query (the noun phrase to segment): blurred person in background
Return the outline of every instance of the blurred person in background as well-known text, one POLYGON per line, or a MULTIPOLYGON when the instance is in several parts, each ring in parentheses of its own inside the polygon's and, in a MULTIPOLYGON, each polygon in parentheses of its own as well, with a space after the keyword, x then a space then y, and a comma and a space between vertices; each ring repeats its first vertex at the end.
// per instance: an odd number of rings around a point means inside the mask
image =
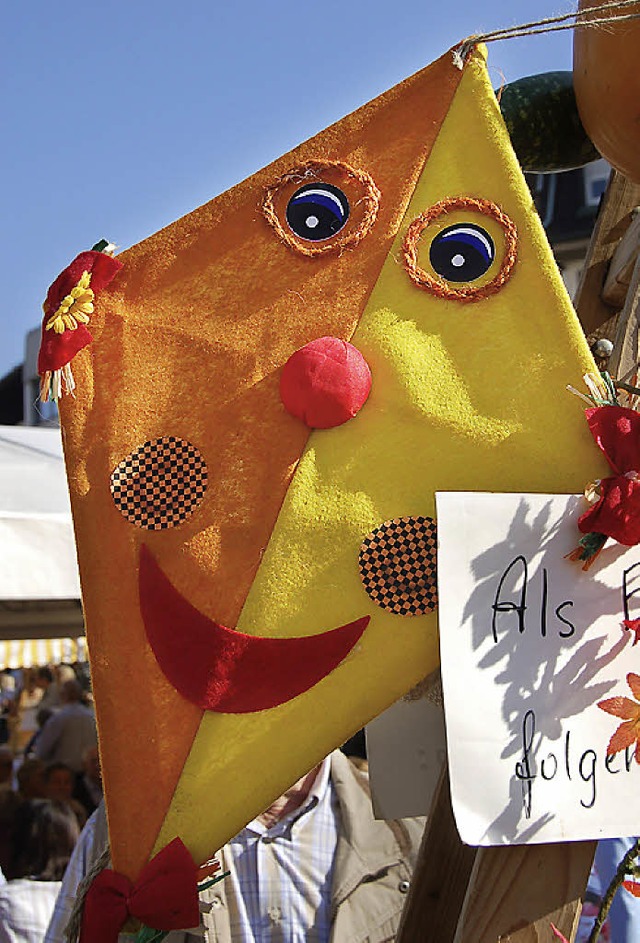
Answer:
POLYGON ((3 744, 0 748, 0 868, 3 872, 7 872, 10 865, 13 847, 13 830, 17 811, 22 802, 21 798, 13 788, 13 769, 14 757, 11 750, 7 744, 3 744))
POLYGON ((8 742, 10 738, 10 726, 13 709, 13 704, 16 694, 16 685, 15 678, 7 671, 0 672, 0 744, 4 744, 8 742))
POLYGON ((22 753, 25 747, 37 729, 36 715, 42 696, 42 690, 36 685, 36 672, 30 668, 25 668, 22 673, 22 683, 17 697, 13 700, 11 708, 10 731, 10 745, 15 754, 22 753))
MULTIPOLYGON (((163 943, 301 943, 391 943, 395 939, 424 826, 423 818, 388 821, 374 819, 367 776, 336 750, 319 765, 297 781, 264 812, 252 821, 219 852, 223 871, 230 871, 222 882, 200 893, 202 920, 198 930, 170 932, 163 943)), ((90 818, 71 859, 44 943, 65 943, 65 930, 74 907, 78 884, 108 847, 106 816, 103 803, 90 818)))
POLYGON ((61 706, 61 686, 54 678, 54 674, 51 668, 44 666, 36 669, 35 676, 35 684, 43 692, 38 706, 40 710, 45 709, 49 711, 53 711, 61 706))
POLYGON ((87 818, 86 811, 81 803, 72 796, 75 783, 75 776, 71 769, 64 764, 59 762, 48 765, 44 772, 44 785, 45 795, 49 799, 64 803, 70 807, 76 816, 81 829, 86 822, 87 818))
POLYGON ((53 709, 44 708, 40 707, 37 712, 36 716, 36 720, 38 728, 24 748, 24 755, 25 757, 34 755, 36 742, 40 735, 42 730, 47 722, 54 713, 53 709))
POLYGON ((44 781, 44 776, 45 764, 40 760, 36 758, 26 758, 22 763, 17 772, 18 793, 22 799, 28 800, 32 799, 45 798, 44 781))
POLYGON ((93 813, 102 799, 103 791, 98 747, 90 747, 85 752, 83 759, 83 771, 76 775, 73 794, 74 798, 80 802, 85 810, 87 817, 93 813))
POLYGON ((12 869, 12 879, 0 887, 0 943, 42 943, 70 856, 79 836, 79 828, 75 816, 69 807, 62 803, 47 800, 26 802, 20 811, 12 869))
POLYGON ((68 680, 63 683, 61 690, 62 706, 48 720, 36 740, 34 746, 35 755, 46 763, 59 762, 69 766, 75 774, 83 770, 83 758, 86 750, 97 745, 97 736, 94 712, 82 702, 83 692, 77 680, 68 680))

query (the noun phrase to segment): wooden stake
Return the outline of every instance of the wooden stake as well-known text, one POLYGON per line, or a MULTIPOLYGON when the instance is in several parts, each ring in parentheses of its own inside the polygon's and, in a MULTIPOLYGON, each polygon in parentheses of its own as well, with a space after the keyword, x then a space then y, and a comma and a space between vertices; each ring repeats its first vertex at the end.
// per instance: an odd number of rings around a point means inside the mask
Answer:
POLYGON ((601 295, 610 261, 615 251, 631 222, 634 208, 640 204, 640 185, 633 184, 617 172, 613 171, 594 229, 588 253, 575 297, 575 307, 586 335, 591 333, 614 315, 615 310, 603 301, 601 295))

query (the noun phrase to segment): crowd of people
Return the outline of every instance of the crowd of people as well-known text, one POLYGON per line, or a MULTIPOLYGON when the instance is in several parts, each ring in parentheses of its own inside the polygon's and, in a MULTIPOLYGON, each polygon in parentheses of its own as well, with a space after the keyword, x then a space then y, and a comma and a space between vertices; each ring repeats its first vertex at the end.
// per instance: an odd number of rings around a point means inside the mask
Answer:
POLYGON ((79 665, 3 671, 0 678, 0 943, 42 943, 67 866, 84 825, 102 800, 102 786, 98 754, 96 724, 86 672, 79 665))
MULTIPOLYGON (((338 750, 298 782, 220 850, 218 857, 227 875, 224 881, 201 895, 201 927, 197 933, 171 933, 165 943, 195 943, 199 940, 233 943, 294 943, 348 943, 353 939, 382 943, 394 940, 411 879, 424 823, 420 818, 386 823, 373 819, 367 776, 359 768, 367 763, 350 762, 338 750)), ((108 846, 95 720, 86 668, 63 666, 0 673, 0 943, 63 943, 79 882, 108 846)), ((615 864, 604 859, 612 843, 601 843, 587 893, 577 939, 587 938, 602 888, 594 883, 615 870, 615 864)), ((613 926, 604 928, 600 941, 626 943, 637 938, 637 914, 627 913, 629 903, 623 894, 612 911, 613 926)), ((346 746, 348 752, 362 752, 362 737, 346 746)))

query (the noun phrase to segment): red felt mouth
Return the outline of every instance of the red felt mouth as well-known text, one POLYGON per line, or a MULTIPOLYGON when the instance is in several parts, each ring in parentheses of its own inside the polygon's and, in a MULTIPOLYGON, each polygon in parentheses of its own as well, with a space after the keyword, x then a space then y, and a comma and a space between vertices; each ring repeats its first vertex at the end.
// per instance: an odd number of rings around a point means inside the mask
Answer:
POLYGON ((146 546, 142 544, 140 552, 139 590, 142 616, 148 640, 164 676, 182 696, 202 709, 225 713, 249 713, 275 707, 310 689, 342 662, 362 635, 369 622, 369 616, 317 635, 289 638, 247 635, 223 626, 200 613, 175 589, 146 546))

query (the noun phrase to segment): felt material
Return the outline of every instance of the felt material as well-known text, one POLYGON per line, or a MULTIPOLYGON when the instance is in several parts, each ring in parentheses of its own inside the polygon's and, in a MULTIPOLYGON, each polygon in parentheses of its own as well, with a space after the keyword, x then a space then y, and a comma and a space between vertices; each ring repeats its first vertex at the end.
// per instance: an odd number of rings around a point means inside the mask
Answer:
POLYGON ((249 635, 227 628, 199 613, 169 582, 144 544, 140 556, 140 600, 142 615, 149 642, 161 669, 172 684, 185 698, 204 710, 233 713, 246 713, 272 708, 298 695, 313 686, 345 659, 366 628, 368 617, 317 635, 295 638, 278 638, 249 635))
POLYGON ((338 338, 322 337, 307 344, 292 355, 282 369, 280 383, 280 394, 285 407, 291 415, 300 419, 310 428, 330 428, 341 424, 354 417, 366 402, 371 386, 371 372, 361 353, 352 345, 338 338))
MULTIPOLYGON (((435 517, 435 490, 573 492, 603 472, 604 464, 589 435, 579 404, 565 389, 595 368, 535 211, 487 77, 483 56, 477 50, 472 56, 351 342, 362 352, 372 370, 372 392, 356 420, 331 429, 313 431, 297 467, 261 565, 237 623, 240 632, 292 637, 304 621, 309 634, 368 615, 371 620, 352 656, 310 690, 283 705, 257 715, 205 714, 158 840, 158 847, 179 833, 201 858, 244 823, 249 806, 263 807, 297 775, 438 666, 437 614, 397 615, 374 604, 361 583, 358 560, 363 538, 394 517, 435 517), (491 201, 512 219, 518 234, 518 260, 501 290, 472 304, 440 298, 414 284, 400 262, 404 237, 411 222, 439 201, 466 195, 491 201), (224 823, 202 820, 213 783, 216 795, 225 795, 224 823), (259 780, 245 772, 254 766, 262 771, 259 780)), ((485 225, 485 215, 465 212, 467 222, 485 225)))
POLYGON ((48 371, 54 372, 69 363, 77 353, 91 342, 92 336, 85 324, 81 323, 75 329, 57 333, 51 329, 47 330, 47 323, 73 289, 77 286, 85 272, 91 273, 90 288, 95 296, 108 285, 122 267, 122 262, 104 253, 91 250, 79 254, 68 267, 63 270, 49 288, 43 307, 44 311, 41 345, 38 358, 38 373, 41 375, 48 371))
MULTIPOLYGON (((279 371, 297 349, 322 335, 350 339, 383 264, 462 74, 447 55, 221 196, 119 256, 125 267, 97 300, 91 323, 94 343, 75 357, 76 397, 61 400, 61 416, 78 551, 114 868, 133 879, 152 851, 203 713, 168 683, 147 641, 139 606, 138 569, 140 546, 144 541, 171 582, 201 614, 234 629, 310 430, 285 412, 279 397, 279 371), (315 159, 328 159, 366 171, 382 194, 375 221, 357 245, 311 258, 282 243, 259 209, 266 191, 287 173, 315 159), (167 435, 194 444, 208 466, 208 490, 192 515, 177 527, 152 531, 132 525, 119 512, 110 493, 110 476, 118 464, 142 444, 167 435)), ((312 720, 296 706, 305 695, 258 715, 232 715, 208 749, 233 776, 228 795, 211 800, 214 778, 206 765, 194 775, 205 789, 206 800, 197 810, 177 805, 171 814, 180 834, 183 813, 190 822, 186 842, 191 851, 221 843, 336 744, 345 725, 353 727, 347 712, 320 732, 313 725, 324 712, 323 700, 313 702, 312 720), (271 714, 290 716, 294 724, 282 743, 270 743, 271 714), (255 733, 236 740, 235 722, 241 719, 255 726, 255 733)), ((358 216, 363 183, 335 167, 330 182, 346 193, 352 214, 334 239, 345 237, 366 218, 358 216)), ((251 631, 280 637, 315 633, 306 618, 291 630, 251 631)), ((332 674, 343 676, 362 642, 332 674)), ((348 618, 318 626, 316 631, 354 621, 348 618)))
POLYGON ((595 441, 606 457, 615 474, 600 481, 599 487, 601 494, 600 499, 578 519, 578 527, 582 533, 598 533, 611 537, 623 545, 632 546, 640 543, 640 484, 638 467, 640 463, 640 417, 635 410, 611 405, 585 410, 588 424, 595 441))
POLYGON ((119 932, 130 916, 155 929, 169 931, 198 926, 200 919, 197 880, 197 869, 189 852, 179 839, 175 839, 158 853, 144 868, 134 885, 126 876, 105 868, 94 878, 85 898, 79 943, 117 943, 119 932))
POLYGON ((374 603, 391 612, 402 615, 417 615, 435 610, 437 606, 437 529, 435 520, 422 517, 407 517, 385 522, 365 538, 360 549, 358 564, 363 587, 374 603))
POLYGON ((120 462, 111 475, 110 486, 113 499, 117 508, 129 522, 144 528, 155 530, 178 526, 192 513, 202 500, 206 491, 208 476, 206 464, 198 450, 190 443, 168 436, 144 444, 120 462))

